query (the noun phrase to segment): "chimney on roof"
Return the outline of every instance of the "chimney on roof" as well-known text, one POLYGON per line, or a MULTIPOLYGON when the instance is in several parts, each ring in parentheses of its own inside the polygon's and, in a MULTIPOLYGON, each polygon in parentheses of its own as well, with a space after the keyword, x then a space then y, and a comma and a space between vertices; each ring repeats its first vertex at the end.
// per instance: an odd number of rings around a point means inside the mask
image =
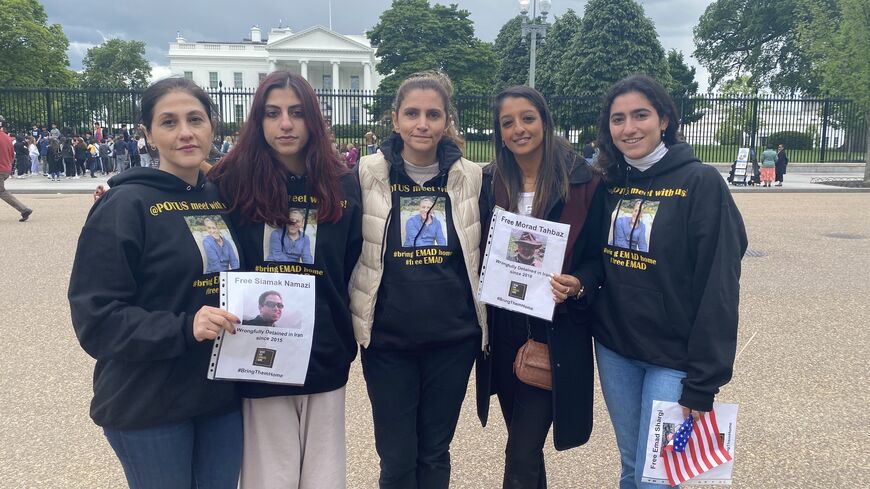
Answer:
POLYGON ((255 43, 259 43, 262 42, 261 29, 256 25, 251 28, 250 35, 251 42, 255 43))

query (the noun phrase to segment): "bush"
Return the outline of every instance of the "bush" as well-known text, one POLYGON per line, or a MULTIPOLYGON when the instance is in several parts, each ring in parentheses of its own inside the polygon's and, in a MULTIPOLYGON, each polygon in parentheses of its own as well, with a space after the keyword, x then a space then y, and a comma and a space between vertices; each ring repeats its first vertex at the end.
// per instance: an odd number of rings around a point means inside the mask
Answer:
POLYGON ((714 134, 714 138, 719 145, 728 146, 733 145, 742 146, 744 143, 744 134, 738 125, 725 122, 721 124, 714 134))
POLYGON ((241 130, 243 123, 235 122, 220 122, 219 126, 217 129, 216 134, 219 136, 233 136, 241 130))
POLYGON ((794 131, 782 131, 780 132, 773 133, 767 136, 766 142, 775 146, 782 144, 786 149, 805 150, 813 148, 813 139, 811 135, 802 132, 794 131))
MULTIPOLYGON (((362 139, 365 134, 375 125, 353 124, 336 124, 332 126, 332 132, 336 138, 341 138, 362 139)), ((376 127, 375 134, 379 133, 378 132, 376 127)))
POLYGON ((473 132, 469 131, 461 135, 465 141, 491 141, 493 137, 491 133, 483 132, 473 132))

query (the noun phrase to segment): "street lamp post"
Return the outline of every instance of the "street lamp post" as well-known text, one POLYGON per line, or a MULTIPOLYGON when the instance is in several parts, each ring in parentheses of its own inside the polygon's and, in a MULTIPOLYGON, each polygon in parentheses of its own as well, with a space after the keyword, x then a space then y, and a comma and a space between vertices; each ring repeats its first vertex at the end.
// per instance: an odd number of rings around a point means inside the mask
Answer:
POLYGON ((521 12, 523 16, 522 23, 522 39, 524 43, 527 35, 529 35, 531 44, 530 49, 529 81, 528 85, 532 88, 535 88, 536 50, 537 39, 540 35, 542 42, 545 38, 547 29, 546 18, 552 5, 551 0, 519 0, 521 12), (540 9, 540 23, 537 17, 536 9, 539 5, 540 9), (531 20, 528 16, 530 2, 532 5, 531 20))

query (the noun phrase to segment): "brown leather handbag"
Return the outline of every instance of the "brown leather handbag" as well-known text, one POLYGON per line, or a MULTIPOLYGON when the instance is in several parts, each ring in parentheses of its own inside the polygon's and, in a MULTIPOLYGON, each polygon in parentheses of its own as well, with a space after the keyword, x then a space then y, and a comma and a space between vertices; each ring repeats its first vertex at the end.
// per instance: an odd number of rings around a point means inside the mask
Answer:
POLYGON ((525 384, 547 390, 552 390, 552 377, 548 345, 529 338, 525 344, 518 351, 513 366, 513 370, 518 379, 525 384))

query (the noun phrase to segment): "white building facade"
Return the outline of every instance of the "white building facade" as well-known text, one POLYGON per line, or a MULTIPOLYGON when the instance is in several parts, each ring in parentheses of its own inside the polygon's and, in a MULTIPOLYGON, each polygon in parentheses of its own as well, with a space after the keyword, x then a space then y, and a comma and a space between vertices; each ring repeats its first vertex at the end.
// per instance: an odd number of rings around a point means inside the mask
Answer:
MULTIPOLYGON (((322 26, 315 26, 294 34, 288 27, 273 27, 265 39, 258 26, 250 29, 250 37, 237 42, 188 41, 179 33, 174 43, 170 43, 169 52, 171 74, 192 79, 204 88, 215 90, 219 88, 231 92, 236 89, 253 89, 273 70, 288 70, 302 76, 322 95, 324 91, 332 91, 334 96, 320 98, 325 115, 335 123, 362 123, 367 115, 359 102, 359 95, 376 90, 381 79, 375 69, 377 61, 374 50, 364 35, 342 35, 322 26)), ((222 108, 223 120, 227 122, 242 122, 248 113, 250 98, 243 103, 234 103, 232 109, 222 108)))

